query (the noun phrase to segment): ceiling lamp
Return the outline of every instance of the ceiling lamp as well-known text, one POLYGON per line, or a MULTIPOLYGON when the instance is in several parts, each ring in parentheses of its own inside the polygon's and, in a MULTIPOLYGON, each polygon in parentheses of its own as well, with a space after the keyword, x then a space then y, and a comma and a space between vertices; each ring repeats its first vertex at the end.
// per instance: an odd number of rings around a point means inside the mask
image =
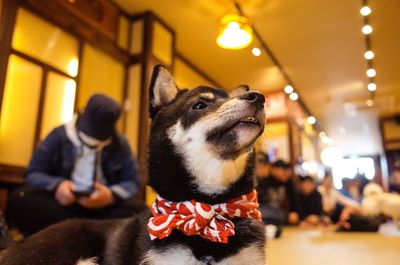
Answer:
POLYGON ((221 48, 233 50, 237 50, 242 49, 248 47, 252 43, 253 39, 253 34, 251 26, 249 20, 245 17, 234 14, 230 14, 223 17, 220 21, 220 26, 217 37, 216 42, 221 48))

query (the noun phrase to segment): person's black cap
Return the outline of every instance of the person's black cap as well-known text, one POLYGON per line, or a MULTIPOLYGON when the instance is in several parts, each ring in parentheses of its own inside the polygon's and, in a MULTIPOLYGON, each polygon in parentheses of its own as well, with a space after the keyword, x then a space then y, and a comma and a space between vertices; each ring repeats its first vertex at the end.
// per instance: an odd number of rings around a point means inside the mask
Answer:
POLYGON ((258 163, 269 164, 270 162, 270 160, 268 154, 262 152, 258 152, 256 155, 256 159, 258 163))
POLYGON ((79 117, 78 122, 78 129, 89 136, 90 136, 99 140, 105 140, 109 138, 115 134, 115 125, 121 113, 121 110, 117 102, 112 99, 111 98, 101 94, 95 94, 89 99, 87 104, 83 112, 79 117))
POLYGON ((287 169, 291 168, 291 164, 284 162, 286 161, 280 160, 276 160, 276 161, 272 163, 272 167, 287 169))

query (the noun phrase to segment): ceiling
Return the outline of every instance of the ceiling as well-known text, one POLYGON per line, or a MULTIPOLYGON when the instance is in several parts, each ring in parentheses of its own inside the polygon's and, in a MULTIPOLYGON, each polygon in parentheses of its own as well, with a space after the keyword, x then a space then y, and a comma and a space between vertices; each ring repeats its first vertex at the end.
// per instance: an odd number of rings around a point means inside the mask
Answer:
MULTIPOLYGON (((367 65, 363 55, 365 51, 365 42, 361 30, 363 23, 360 13, 361 1, 337 0, 308 0, 294 1, 272 0, 241 0, 241 5, 244 12, 253 22, 265 41, 291 77, 300 96, 321 125, 343 150, 347 154, 360 153, 358 154, 381 153, 381 148, 377 117, 400 112, 400 17, 397 12, 400 8, 400 1, 394 0, 369 1, 372 12, 370 22, 374 30, 371 36, 372 48, 375 53, 374 65, 377 72, 376 81, 378 87, 374 107, 367 107, 365 103, 368 98, 366 71, 367 65), (361 134, 364 144, 353 145, 361 134)), ((223 50, 216 45, 215 41, 218 19, 226 14, 236 12, 231 0, 115 0, 119 5, 132 14, 151 10, 170 25, 177 32, 177 50, 219 83, 228 88, 232 88, 239 84, 246 83, 254 89, 266 92, 280 90, 287 84, 265 53, 255 58, 251 53, 251 48, 258 45, 257 40, 248 48, 238 51, 223 50)))

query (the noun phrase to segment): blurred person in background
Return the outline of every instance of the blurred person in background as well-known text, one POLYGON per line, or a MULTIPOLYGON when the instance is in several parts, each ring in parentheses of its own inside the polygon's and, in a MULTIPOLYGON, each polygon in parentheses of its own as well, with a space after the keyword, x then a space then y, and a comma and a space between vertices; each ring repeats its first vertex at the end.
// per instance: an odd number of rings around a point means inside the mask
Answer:
POLYGON ((52 224, 71 218, 85 218, 102 219, 127 217, 146 208, 139 199, 133 198, 139 193, 139 179, 136 160, 133 156, 127 140, 116 131, 116 124, 121 112, 119 105, 112 99, 102 94, 96 94, 90 98, 83 112, 66 124, 55 128, 37 147, 32 157, 28 168, 25 174, 26 180, 26 187, 18 190, 11 195, 8 205, 8 221, 26 235, 29 235, 52 224))
POLYGON ((323 212, 322 199, 321 194, 316 190, 315 183, 314 179, 310 176, 305 176, 300 178, 300 192, 299 196, 300 218, 301 222, 300 223, 300 227, 314 227, 319 225, 323 212))
POLYGON ((331 175, 326 175, 319 186, 318 185, 317 191, 321 194, 323 211, 324 215, 329 216, 333 222, 339 221, 341 213, 344 208, 358 209, 360 207, 360 203, 345 196, 333 187, 333 181, 331 175))
POLYGON ((266 217, 270 216, 269 212, 273 211, 281 216, 281 219, 284 224, 297 224, 299 221, 298 195, 295 190, 291 176, 288 172, 290 165, 282 160, 277 160, 270 165, 270 171, 268 177, 264 178, 260 181, 258 186, 259 196, 259 201, 262 209, 261 210, 266 217))
POLYGON ((389 186, 389 192, 391 192, 400 193, 400 168, 396 168, 391 175, 389 186))
POLYGON ((360 191, 360 181, 359 179, 355 177, 354 179, 348 178, 343 178, 342 181, 343 188, 340 190, 341 194, 348 198, 349 198, 356 201, 360 203, 362 199, 362 194, 360 191))

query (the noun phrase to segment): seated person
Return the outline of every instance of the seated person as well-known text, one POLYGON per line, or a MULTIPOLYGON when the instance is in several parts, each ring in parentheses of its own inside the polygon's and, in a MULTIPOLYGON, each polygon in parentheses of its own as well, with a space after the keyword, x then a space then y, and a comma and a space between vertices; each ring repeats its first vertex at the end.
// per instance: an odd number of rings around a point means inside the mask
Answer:
POLYGON ((300 218, 301 221, 300 224, 301 227, 310 227, 317 226, 320 222, 320 218, 323 212, 322 205, 322 199, 320 193, 316 190, 314 180, 311 176, 300 177, 300 192, 299 196, 300 218))
POLYGON ((137 171, 137 163, 125 138, 116 132, 115 126, 121 112, 120 108, 114 100, 98 93, 90 98, 84 111, 70 122, 53 130, 36 149, 25 174, 26 180, 26 187, 18 190, 10 196, 8 207, 8 221, 27 236, 49 225, 71 218, 97 218, 102 219, 127 217, 138 211, 145 209, 145 205, 138 200, 133 198, 139 192, 139 177, 137 171))
POLYGON ((271 164, 269 172, 267 177, 260 177, 257 173, 258 179, 258 193, 260 206, 260 210, 263 216, 264 223, 271 223, 277 225, 278 227, 284 224, 295 224, 299 221, 298 208, 298 201, 294 186, 290 174, 291 166, 282 160, 278 160, 271 164))
POLYGON ((341 193, 334 188, 333 183, 332 177, 330 175, 326 175, 322 181, 321 185, 317 189, 320 194, 322 198, 322 202, 323 212, 325 216, 329 216, 332 221, 336 223, 340 218, 341 213, 343 208, 356 209, 360 208, 360 203, 356 201, 346 197, 341 193))
POLYGON ((392 172, 391 177, 391 182, 389 184, 389 192, 400 193, 400 168, 397 169, 392 172))
POLYGON ((351 199, 356 201, 360 203, 362 199, 362 197, 360 189, 360 183, 361 185, 359 178, 354 177, 356 178, 353 179, 349 178, 343 178, 342 181, 343 188, 340 191, 344 196, 351 199))

